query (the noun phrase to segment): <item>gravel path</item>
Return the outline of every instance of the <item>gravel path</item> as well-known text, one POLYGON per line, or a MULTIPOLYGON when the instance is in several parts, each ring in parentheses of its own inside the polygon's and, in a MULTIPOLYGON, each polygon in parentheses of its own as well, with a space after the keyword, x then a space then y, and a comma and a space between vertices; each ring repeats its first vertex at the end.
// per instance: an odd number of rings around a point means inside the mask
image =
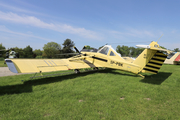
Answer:
POLYGON ((6 76, 19 75, 23 73, 14 73, 9 70, 8 67, 0 67, 0 77, 6 76))

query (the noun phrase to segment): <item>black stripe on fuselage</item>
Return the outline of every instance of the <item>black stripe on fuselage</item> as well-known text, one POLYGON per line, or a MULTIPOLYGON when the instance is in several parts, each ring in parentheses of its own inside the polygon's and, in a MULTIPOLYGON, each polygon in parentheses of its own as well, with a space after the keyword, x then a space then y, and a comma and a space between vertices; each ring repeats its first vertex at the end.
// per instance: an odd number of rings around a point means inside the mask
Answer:
POLYGON ((100 58, 96 57, 93 56, 92 58, 99 60, 106 62, 108 61, 105 59, 100 58))

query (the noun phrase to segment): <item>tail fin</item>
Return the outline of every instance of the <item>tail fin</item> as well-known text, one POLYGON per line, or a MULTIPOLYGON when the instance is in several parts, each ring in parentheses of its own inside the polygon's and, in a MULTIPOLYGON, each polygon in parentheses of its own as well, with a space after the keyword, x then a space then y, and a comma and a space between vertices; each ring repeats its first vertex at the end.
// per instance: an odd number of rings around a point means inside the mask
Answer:
POLYGON ((154 41, 150 43, 151 44, 146 46, 142 45, 144 46, 139 45, 139 47, 147 48, 136 58, 136 59, 133 63, 140 66, 143 69, 140 72, 150 73, 155 74, 157 74, 160 68, 164 62, 167 57, 167 55, 162 52, 170 52, 167 50, 163 49, 158 46, 160 45, 156 43, 158 42, 154 42, 154 41))

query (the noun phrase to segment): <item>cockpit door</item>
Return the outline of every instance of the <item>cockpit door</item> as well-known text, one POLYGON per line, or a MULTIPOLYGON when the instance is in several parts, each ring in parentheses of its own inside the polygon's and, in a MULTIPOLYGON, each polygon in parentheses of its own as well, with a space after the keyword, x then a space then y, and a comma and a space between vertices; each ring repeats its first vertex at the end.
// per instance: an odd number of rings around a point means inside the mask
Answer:
POLYGON ((95 62, 96 63, 102 66, 107 67, 108 65, 108 57, 109 51, 109 47, 105 47, 99 51, 93 58, 94 58, 95 62))

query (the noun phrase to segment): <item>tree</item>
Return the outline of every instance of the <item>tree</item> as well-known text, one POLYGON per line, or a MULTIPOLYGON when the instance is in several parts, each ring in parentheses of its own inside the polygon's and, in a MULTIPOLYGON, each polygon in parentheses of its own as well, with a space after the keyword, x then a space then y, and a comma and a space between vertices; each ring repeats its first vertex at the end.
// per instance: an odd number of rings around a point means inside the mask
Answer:
POLYGON ((93 48, 88 45, 86 45, 85 49, 95 49, 93 48))
POLYGON ((32 52, 38 56, 42 56, 42 51, 40 49, 36 49, 32 52))
POLYGON ((176 52, 180 52, 179 48, 176 48, 172 51, 176 52))
POLYGON ((2 44, 1 42, 0 46, 0 50, 3 50, 1 51, 0 52, 0 57, 6 58, 6 53, 5 49, 6 49, 2 44))
POLYGON ((65 53, 74 53, 73 48, 74 44, 75 45, 73 41, 70 40, 72 39, 68 39, 64 40, 64 43, 62 44, 63 46, 62 52, 65 53))
POLYGON ((45 57, 49 58, 54 58, 58 55, 55 54, 59 54, 61 49, 61 45, 55 42, 48 42, 48 43, 44 45, 43 50, 44 50, 43 57, 47 56, 45 57))
POLYGON ((144 49, 145 48, 137 48, 125 46, 124 45, 122 46, 118 45, 116 49, 117 52, 119 53, 123 56, 129 56, 136 57, 140 54, 141 54, 144 49))
POLYGON ((30 46, 29 44, 27 47, 23 49, 24 53, 24 58, 33 58, 33 50, 30 46))
POLYGON ((136 48, 136 55, 138 55, 142 53, 145 48, 136 48))
POLYGON ((129 56, 130 50, 128 46, 124 46, 123 44, 122 48, 119 44, 116 49, 117 52, 121 54, 121 56, 129 56))
POLYGON ((24 56, 25 54, 23 49, 21 48, 16 47, 12 48, 9 48, 12 50, 16 52, 18 54, 16 56, 19 58, 26 58, 24 56))
POLYGON ((5 50, 5 48, 2 44, 1 42, 0 46, 0 50, 5 50))
POLYGON ((132 47, 128 48, 130 49, 130 56, 132 57, 136 57, 137 55, 136 48, 132 47))
POLYGON ((102 46, 97 49, 99 50, 104 46, 102 46))

